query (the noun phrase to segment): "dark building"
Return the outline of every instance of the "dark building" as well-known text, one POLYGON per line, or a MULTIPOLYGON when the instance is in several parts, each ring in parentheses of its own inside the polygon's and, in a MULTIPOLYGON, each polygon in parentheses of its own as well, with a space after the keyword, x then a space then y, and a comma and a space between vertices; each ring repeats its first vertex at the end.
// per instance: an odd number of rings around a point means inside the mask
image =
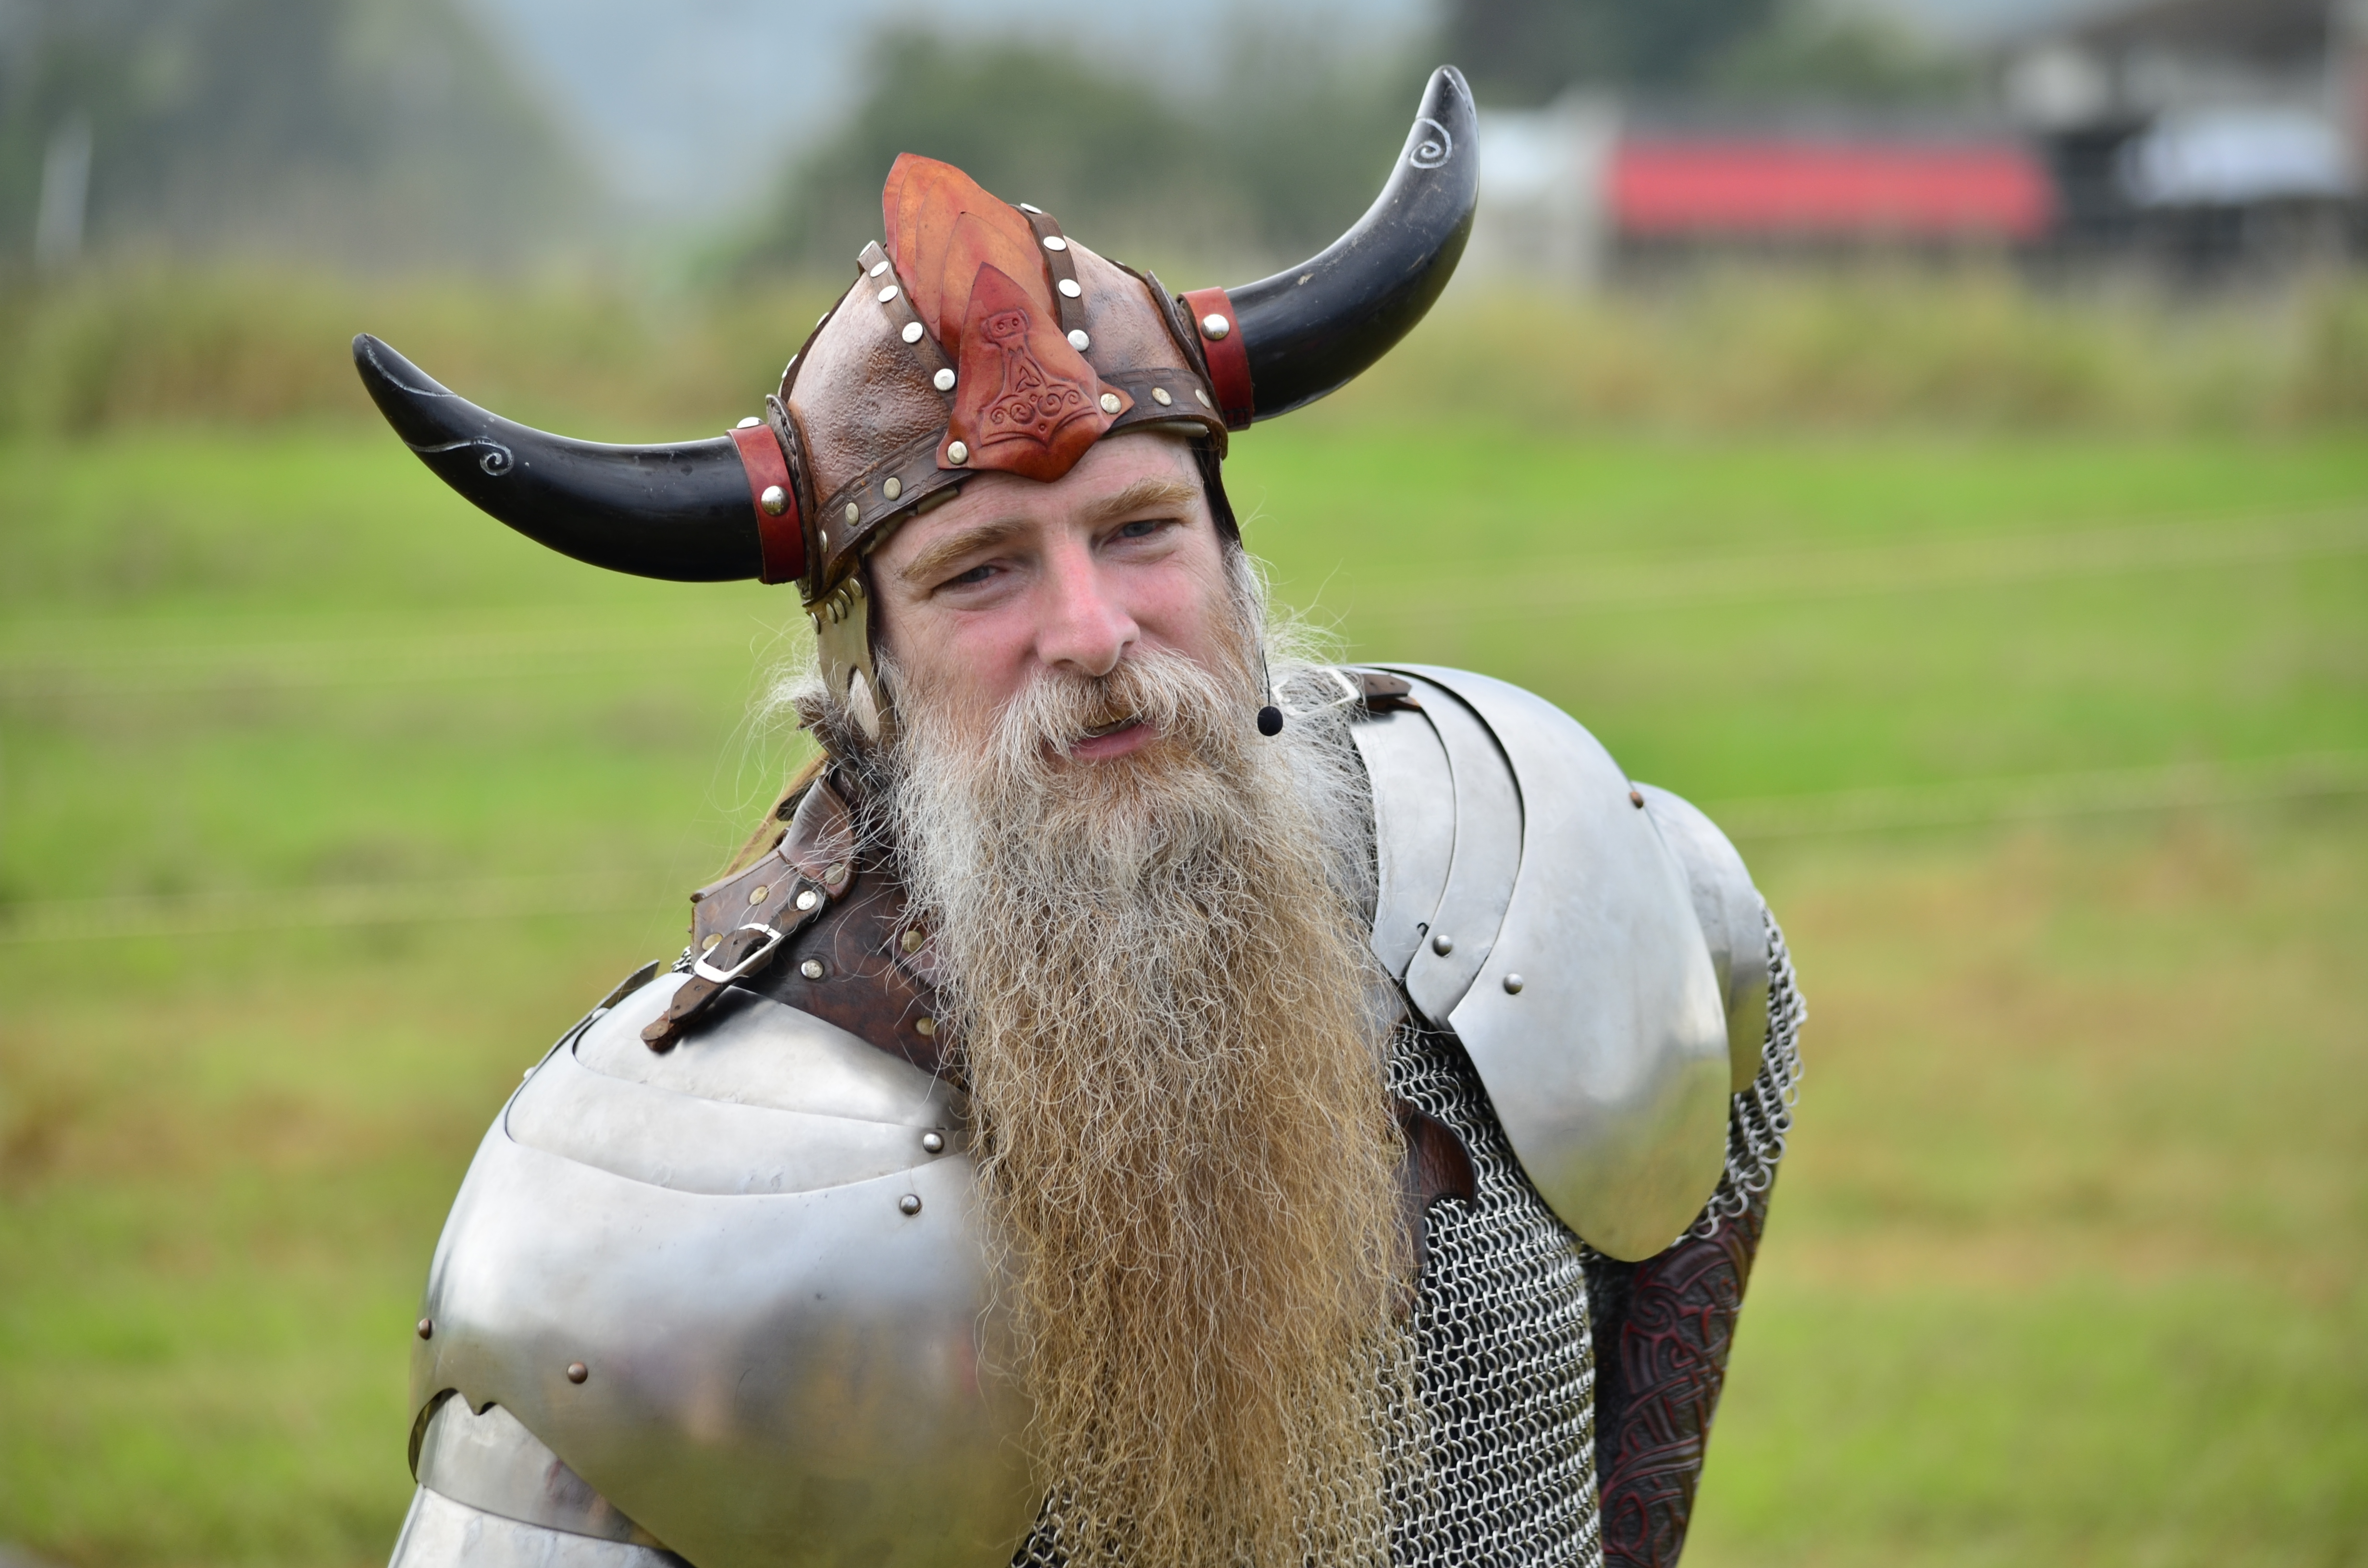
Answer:
POLYGON ((2351 252, 2361 233, 2362 173, 2368 166, 2368 0, 2144 0, 2092 11, 2079 20, 2017 40, 2003 62, 2001 84, 2007 107, 2044 150, 2065 205, 2058 247, 2070 255, 2138 253, 2192 270, 2290 264, 2351 252))

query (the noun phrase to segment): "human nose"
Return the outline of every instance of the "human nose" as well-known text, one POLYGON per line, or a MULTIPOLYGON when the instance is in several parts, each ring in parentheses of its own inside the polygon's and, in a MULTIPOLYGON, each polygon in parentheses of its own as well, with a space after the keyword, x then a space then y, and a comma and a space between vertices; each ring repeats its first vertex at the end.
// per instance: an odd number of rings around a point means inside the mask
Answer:
POLYGON ((1037 647, 1039 660, 1048 667, 1065 666, 1090 677, 1109 675, 1141 632, 1133 618, 1112 595, 1087 550, 1073 545, 1053 551, 1045 576, 1037 647))

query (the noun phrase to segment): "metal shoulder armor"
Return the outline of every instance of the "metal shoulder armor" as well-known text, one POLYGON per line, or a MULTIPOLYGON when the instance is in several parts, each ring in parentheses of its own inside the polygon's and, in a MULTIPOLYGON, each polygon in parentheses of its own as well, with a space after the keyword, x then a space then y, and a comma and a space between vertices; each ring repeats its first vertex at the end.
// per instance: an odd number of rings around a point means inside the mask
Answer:
POLYGON ((704 1568, 814 1563, 1000 1563, 1025 1533, 1037 1506, 1015 1436, 1023 1418, 983 1341, 988 1290, 958 1103, 943 1082, 825 1020, 760 995, 734 991, 695 1037, 661 1056, 641 1038, 689 976, 669 974, 593 1014, 533 1070, 484 1137, 434 1256, 412 1369, 415 1466, 422 1488, 394 1558, 396 1568, 551 1563, 657 1568, 677 1553, 704 1568))
POLYGON ((1372 786, 1379 880, 1372 947, 1423 1020, 1460 1039, 1526 1175, 1555 1213, 1589 1245, 1617 1259, 1641 1259, 1666 1249, 1711 1198, 1724 1170, 1731 1088, 1750 1082, 1765 1034, 1767 951, 1758 901, 1738 856, 1705 817, 1672 795, 1634 786, 1588 731, 1543 699, 1486 676, 1421 665, 1387 666, 1412 684, 1411 705, 1376 710, 1351 729, 1372 786))

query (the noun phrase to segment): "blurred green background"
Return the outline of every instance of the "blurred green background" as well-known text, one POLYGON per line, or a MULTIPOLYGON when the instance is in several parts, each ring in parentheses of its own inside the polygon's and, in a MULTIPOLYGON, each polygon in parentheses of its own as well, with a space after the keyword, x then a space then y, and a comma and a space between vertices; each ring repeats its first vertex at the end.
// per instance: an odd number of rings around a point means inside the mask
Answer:
MULTIPOLYGON (((2340 266, 2203 293, 2138 275, 2037 280, 2009 257, 1719 261, 1590 293, 1463 288, 1373 376, 1307 414, 1239 437, 1228 483, 1280 589, 1360 655, 1466 665, 1536 687, 1592 726, 1633 773, 1702 802, 1735 834, 1785 926, 1811 1007, 1801 1118, 1717 1421, 1690 1563, 2350 1563, 2368 1557, 2368 290, 2340 266)), ((88 1568, 381 1562, 407 1501, 405 1358, 427 1256, 474 1144, 520 1069, 622 972, 680 944, 688 890, 712 876, 799 754, 756 704, 804 631, 783 592, 609 578, 541 551, 456 501, 374 420, 350 373, 346 339, 374 330, 466 395, 572 434, 643 440, 712 433, 753 409, 839 277, 817 261, 902 137, 962 136, 962 104, 1116 69, 1020 37, 966 86, 961 34, 905 29, 849 51, 847 133, 815 132, 731 220, 665 223, 577 194, 518 232, 434 171, 459 117, 491 187, 534 171, 598 187, 598 164, 504 71, 504 30, 461 7, 184 4, 20 9, 1 142, 0 539, 0 1549, 88 1568), (99 155, 79 250, 36 268, 30 204, 62 104, 87 82, 99 155), (405 250, 288 195, 317 182, 416 202, 405 250), (244 94, 237 37, 314 51, 260 56, 282 78, 410 82, 402 91, 244 94), (108 127, 180 159, 162 186, 107 185, 108 127), (936 87, 926 121, 900 114, 883 71, 917 59, 936 87), (463 62, 391 76, 386 57, 463 62)), ((981 143, 977 173, 1058 192, 1065 224, 1195 288, 1352 217, 1388 161, 1429 34, 1312 61, 1314 89, 1272 112, 1348 130, 1282 174, 1228 120, 1173 210, 1099 172, 981 143)), ((1798 11, 1747 5, 1706 79, 1798 44, 1798 11)))

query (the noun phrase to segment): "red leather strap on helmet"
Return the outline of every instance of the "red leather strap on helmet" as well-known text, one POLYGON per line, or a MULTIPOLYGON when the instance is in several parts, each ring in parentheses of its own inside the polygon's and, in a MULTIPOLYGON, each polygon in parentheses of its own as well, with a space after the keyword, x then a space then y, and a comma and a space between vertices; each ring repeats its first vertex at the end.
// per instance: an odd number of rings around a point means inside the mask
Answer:
POLYGON ((1186 293, 1183 297, 1210 371, 1221 415, 1230 429, 1245 429, 1251 424, 1256 407, 1247 349, 1232 301, 1223 288, 1209 288, 1186 293))
POLYGON ((805 546, 795 489, 781 446, 768 427, 760 424, 734 429, 730 433, 746 471, 752 506, 756 512, 762 558, 761 582, 770 585, 797 581, 804 572, 805 546))

